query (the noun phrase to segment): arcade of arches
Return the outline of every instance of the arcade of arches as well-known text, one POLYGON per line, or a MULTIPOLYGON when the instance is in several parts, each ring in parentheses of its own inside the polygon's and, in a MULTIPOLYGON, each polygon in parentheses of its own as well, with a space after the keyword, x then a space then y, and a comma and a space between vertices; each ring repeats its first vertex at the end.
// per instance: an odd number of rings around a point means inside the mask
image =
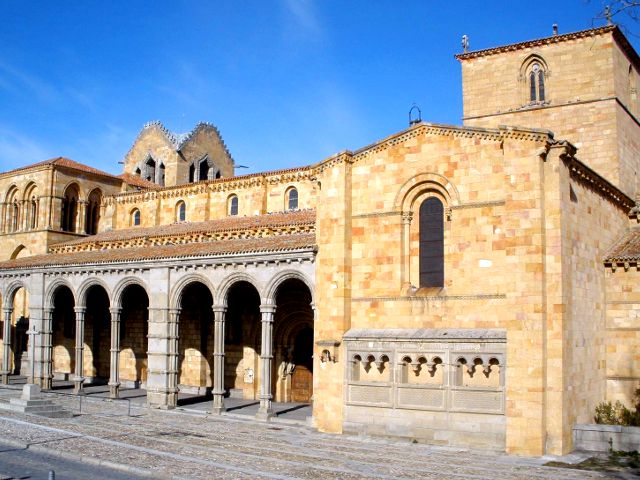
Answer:
MULTIPOLYGON (((213 410, 217 413, 224 411, 224 398, 230 396, 261 401, 259 416, 267 418, 272 415, 271 401, 310 403, 313 395, 313 300, 310 285, 302 275, 287 275, 273 283, 269 294, 249 277, 241 277, 216 291, 206 279, 195 278, 178 285, 174 308, 162 309, 150 307, 151 292, 143 281, 127 281, 123 287, 111 289, 106 282, 90 280, 78 288, 63 280, 49 287, 48 304, 43 310, 41 340, 36 342, 41 358, 36 354, 36 374, 44 388, 51 388, 53 379, 73 380, 75 393, 80 393, 88 385, 108 384, 111 396, 117 398, 121 388, 147 388, 149 403, 158 406, 172 407, 177 405, 177 392, 201 394, 213 398, 213 410), (149 375, 166 376, 166 384, 161 388, 148 383, 149 375), (161 373, 157 367, 160 356, 166 359, 167 369, 161 373), (164 394, 164 400, 156 401, 158 394, 164 394)), ((20 305, 27 293, 28 285, 7 290, 3 330, 3 380, 11 374, 30 374, 20 362, 28 348, 26 336, 20 329, 25 317, 20 305)))

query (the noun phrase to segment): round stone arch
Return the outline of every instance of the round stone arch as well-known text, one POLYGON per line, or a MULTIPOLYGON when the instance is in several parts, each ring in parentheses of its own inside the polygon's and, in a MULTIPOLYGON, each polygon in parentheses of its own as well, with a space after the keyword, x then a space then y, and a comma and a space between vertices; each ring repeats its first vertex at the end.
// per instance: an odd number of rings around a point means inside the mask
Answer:
POLYGON ((16 184, 12 183, 6 190, 4 201, 7 202, 9 201, 10 197, 15 196, 16 198, 19 197, 19 190, 16 184))
POLYGON ((308 324, 305 320, 294 322, 287 321, 289 317, 299 312, 295 311, 295 312, 291 312, 283 318, 281 324, 277 326, 274 332, 274 339, 280 339, 282 343, 292 343, 296 335, 307 326, 314 328, 313 321, 313 317, 308 324))
POLYGON ((38 189, 36 182, 32 181, 30 181, 26 186, 24 189, 22 198, 24 201, 28 201, 33 192, 37 191, 38 189))
POLYGON ((203 284, 208 288, 215 303, 216 295, 216 290, 208 278, 201 274, 189 274, 178 281, 173 287, 170 296, 170 308, 175 309, 180 309, 181 307, 182 296, 186 287, 193 283, 197 282, 203 284))
POLYGON ((422 173, 411 178, 404 183, 398 192, 394 201, 394 210, 398 211, 407 212, 411 211, 416 199, 424 195, 424 193, 429 192, 441 198, 444 204, 449 207, 460 204, 460 199, 458 189, 445 177, 436 173, 422 173))
POLYGON ((227 305, 227 298, 230 288, 236 283, 244 281, 252 285, 258 294, 262 304, 263 297, 260 292, 262 292, 256 279, 249 275, 244 273, 233 273, 224 279, 220 284, 218 288, 217 296, 214 296, 214 303, 218 305, 227 305))
POLYGON ((113 289, 113 293, 111 297, 111 302, 112 308, 122 308, 121 301, 122 295, 124 291, 128 286, 133 285, 137 285, 144 289, 150 301, 151 301, 151 296, 148 288, 144 281, 137 277, 126 277, 118 282, 117 286, 113 289))
POLYGON ((28 249, 24 244, 20 244, 15 248, 11 254, 10 259, 12 260, 21 257, 29 256, 30 254, 29 250, 28 249), (26 254, 22 253, 26 251, 26 254))
POLYGON ((265 288, 261 295, 261 299, 263 299, 263 303, 270 303, 275 304, 275 297, 278 287, 285 281, 291 279, 297 279, 301 281, 306 285, 310 292, 312 300, 312 304, 315 304, 315 290, 313 285, 306 275, 296 270, 285 270, 274 275, 265 288))
POLYGON ((107 285, 103 280, 96 278, 91 278, 83 282, 78 289, 77 298, 77 306, 82 307, 86 307, 86 297, 90 288, 94 286, 99 286, 103 288, 107 294, 109 300, 109 304, 113 303, 110 290, 107 285))
POLYGON ((22 281, 18 280, 9 284, 2 293, 2 298, 3 302, 2 307, 6 309, 11 308, 12 310, 15 294, 20 288, 24 288, 28 292, 26 285, 22 281))
POLYGON ((84 197, 86 193, 85 190, 79 181, 75 179, 72 179, 67 182, 63 187, 60 192, 60 196, 63 197, 69 188, 74 185, 77 189, 78 193, 78 201, 81 201, 84 197))
POLYGON ((45 294, 44 309, 54 309, 54 296, 57 289, 62 286, 67 287, 70 291, 72 295, 74 301, 74 305, 78 306, 77 301, 77 295, 75 290, 69 282, 63 279, 55 279, 47 288, 45 294))

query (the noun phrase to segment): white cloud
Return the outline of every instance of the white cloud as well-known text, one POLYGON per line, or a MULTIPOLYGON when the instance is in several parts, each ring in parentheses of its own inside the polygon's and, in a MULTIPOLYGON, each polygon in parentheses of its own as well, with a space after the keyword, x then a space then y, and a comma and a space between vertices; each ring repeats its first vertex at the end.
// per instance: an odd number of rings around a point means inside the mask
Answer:
POLYGON ((298 33, 310 40, 321 40, 324 36, 324 32, 317 12, 313 1, 309 0, 283 0, 283 3, 293 24, 289 26, 298 33))
POLYGON ((0 171, 5 171, 41 161, 51 157, 52 156, 45 147, 41 145, 36 141, 20 133, 4 128, 0 127, 0 171))
POLYGON ((0 61, 0 72, 4 73, 3 83, 6 85, 11 85, 20 89, 25 89, 30 91, 42 100, 49 102, 57 100, 59 95, 56 89, 50 84, 36 76, 0 61))

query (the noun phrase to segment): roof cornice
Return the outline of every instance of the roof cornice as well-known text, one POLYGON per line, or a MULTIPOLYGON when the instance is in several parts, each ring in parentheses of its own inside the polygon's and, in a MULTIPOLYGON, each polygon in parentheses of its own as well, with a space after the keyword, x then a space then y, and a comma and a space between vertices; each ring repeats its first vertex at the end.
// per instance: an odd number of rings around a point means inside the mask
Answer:
POLYGON ((455 58, 461 61, 513 51, 559 43, 567 41, 602 35, 613 32, 617 40, 620 36, 633 51, 633 47, 630 46, 617 26, 612 25, 603 27, 595 28, 537 39, 475 51, 455 55, 455 58))

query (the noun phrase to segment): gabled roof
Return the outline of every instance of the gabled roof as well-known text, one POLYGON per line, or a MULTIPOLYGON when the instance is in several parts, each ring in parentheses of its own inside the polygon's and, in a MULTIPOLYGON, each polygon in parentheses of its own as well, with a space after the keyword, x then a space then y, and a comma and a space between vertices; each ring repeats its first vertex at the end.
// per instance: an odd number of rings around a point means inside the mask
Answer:
POLYGON ((119 180, 123 180, 117 176, 80 163, 64 157, 57 157, 32 164, 2 173, 4 175, 13 174, 27 170, 44 166, 51 165, 69 168, 74 170, 119 180))
POLYGON ((132 147, 124 158, 128 157, 142 135, 147 131, 151 129, 156 129, 160 131, 171 146, 177 151, 179 151, 194 138, 197 133, 204 130, 211 132, 217 137, 229 158, 233 161, 232 157, 218 129, 213 124, 206 122, 199 122, 190 132, 182 133, 176 133, 169 130, 159 121, 152 121, 145 124, 133 143, 132 147))

